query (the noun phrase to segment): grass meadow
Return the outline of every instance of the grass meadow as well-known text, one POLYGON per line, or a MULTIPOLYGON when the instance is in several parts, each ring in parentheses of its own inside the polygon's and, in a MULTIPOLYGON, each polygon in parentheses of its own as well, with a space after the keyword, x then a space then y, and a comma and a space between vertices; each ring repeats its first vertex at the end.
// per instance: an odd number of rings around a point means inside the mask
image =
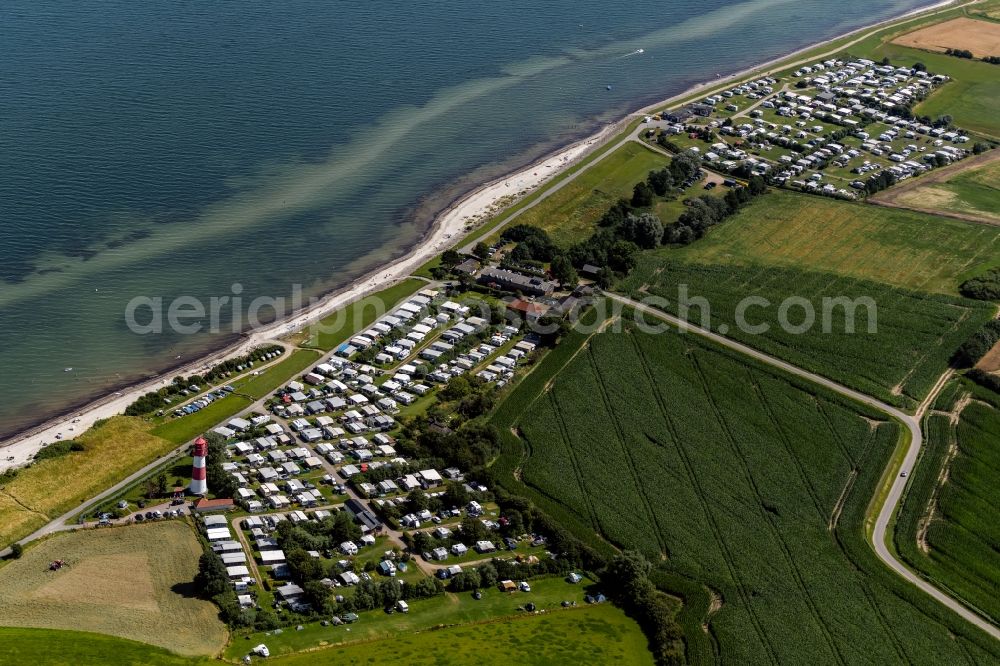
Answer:
POLYGON ((519 215, 516 222, 540 227, 546 230, 559 245, 567 246, 587 238, 592 234, 600 217, 620 198, 631 199, 634 184, 645 180, 649 171, 659 169, 666 165, 670 158, 636 142, 629 142, 606 156, 592 167, 532 208, 519 215))
POLYGON ((616 546, 639 549, 676 579, 713 590, 722 604, 704 611, 700 622, 686 624, 690 659, 695 662, 756 663, 957 663, 1000 659, 999 647, 899 581, 878 562, 864 539, 862 525, 872 494, 900 436, 898 425, 825 392, 694 337, 670 332, 656 336, 628 330, 573 339, 575 347, 556 363, 539 366, 544 375, 520 385, 507 399, 514 407, 501 406, 495 426, 519 433, 521 454, 507 485, 515 478, 573 515, 580 537, 593 540, 593 532, 616 546), (707 641, 713 645, 699 652, 691 647, 707 641))
POLYGON ((214 655, 223 649, 228 635, 214 604, 193 597, 193 583, 202 549, 193 531, 186 523, 170 521, 146 525, 89 530, 53 536, 26 549, 22 558, 7 563, 0 578, 0 623, 6 626, 77 630, 106 634, 158 646, 183 655, 214 655), (58 571, 49 571, 49 562, 62 558, 68 565, 58 571))
MULTIPOLYGON (((325 655, 339 663, 353 663, 357 657, 368 654, 387 654, 384 650, 393 650, 402 637, 426 635, 435 636, 439 628, 467 626, 475 633, 491 626, 498 627, 509 623, 513 628, 499 630, 515 640, 529 642, 527 637, 517 638, 521 631, 532 633, 536 630, 521 622, 534 617, 519 609, 527 602, 535 603, 537 610, 557 617, 564 612, 581 621, 585 616, 574 610, 565 611, 561 606, 562 601, 576 601, 579 608, 589 609, 582 600, 586 591, 583 584, 573 585, 556 576, 531 581, 532 592, 505 593, 493 588, 483 591, 483 599, 473 600, 471 593, 452 594, 411 601, 409 614, 364 613, 358 622, 350 626, 323 626, 318 623, 307 624, 301 631, 286 630, 280 635, 256 633, 246 637, 236 637, 225 653, 226 658, 235 660, 243 657, 250 648, 262 642, 267 644, 273 657, 289 656, 299 652, 310 656, 325 655)), ((604 617, 627 636, 638 636, 636 644, 626 651, 644 655, 644 659, 633 659, 629 663, 648 663, 651 658, 639 627, 619 610, 612 608, 604 617)), ((551 649, 573 650, 573 640, 557 640, 553 636, 551 649)), ((461 650, 463 658, 467 657, 466 650, 474 646, 461 650)), ((616 656, 615 652, 606 652, 607 657, 616 656)), ((519 663, 522 657, 510 655, 519 663)), ((414 638, 421 645, 424 639, 414 638)), ((290 663, 301 663, 291 658, 290 663)), ((593 642, 588 649, 596 647, 593 642)))
POLYGON ((106 421, 76 438, 86 446, 85 450, 38 462, 22 470, 0 489, 0 515, 7 519, 0 521, 0 544, 8 544, 77 506, 86 499, 113 485, 129 474, 172 450, 175 446, 172 442, 151 434, 142 420, 137 417, 118 416, 106 421))
POLYGON ((955 397, 950 408, 955 413, 933 413, 926 421, 926 449, 910 483, 894 534, 896 549, 907 563, 995 621, 1000 621, 1000 524, 995 520, 996 508, 1000 503, 1000 407, 1000 396, 968 382, 954 382, 966 397, 955 397))
POLYGON ((762 264, 824 272, 925 292, 957 295, 960 282, 987 268, 1000 264, 1000 228, 964 222, 912 211, 887 208, 818 197, 806 194, 776 190, 758 199, 722 224, 715 227, 703 238, 682 249, 661 250, 662 255, 705 264, 732 264, 742 266, 762 264))
POLYGON ((186 657, 145 643, 105 635, 79 631, 4 627, 0 627, 0 664, 36 664, 40 666, 105 666, 109 663, 109 655, 113 655, 113 663, 117 666, 205 666, 219 662, 205 658, 186 657))
POLYGON ((323 650, 267 660, 283 666, 303 666, 317 664, 377 664, 400 663, 417 665, 518 664, 538 665, 580 663, 615 664, 634 666, 653 664, 652 656, 646 648, 646 640, 636 623, 626 617, 622 611, 608 604, 536 614, 524 614, 516 618, 476 624, 442 626, 433 630, 400 634, 388 640, 350 645, 334 650, 323 650))

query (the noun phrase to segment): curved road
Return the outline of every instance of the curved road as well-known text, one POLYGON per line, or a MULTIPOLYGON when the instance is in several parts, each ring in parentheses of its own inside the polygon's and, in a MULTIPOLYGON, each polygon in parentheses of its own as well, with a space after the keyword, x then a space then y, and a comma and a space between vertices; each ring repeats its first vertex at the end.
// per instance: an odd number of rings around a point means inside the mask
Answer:
POLYGON ((716 333, 697 326, 637 301, 609 292, 606 296, 636 310, 693 333, 788 373, 807 380, 886 414, 905 425, 909 434, 909 444, 902 462, 894 477, 891 487, 879 512, 873 531, 871 545, 880 559, 898 575, 994 638, 1000 641, 1000 629, 961 603, 913 572, 895 557, 887 545, 887 532, 893 516, 901 500, 908 477, 915 466, 923 440, 920 418, 931 399, 950 374, 946 373, 938 382, 928 398, 919 408, 916 415, 910 415, 877 399, 805 370, 716 333), (905 470, 907 477, 899 475, 905 470))

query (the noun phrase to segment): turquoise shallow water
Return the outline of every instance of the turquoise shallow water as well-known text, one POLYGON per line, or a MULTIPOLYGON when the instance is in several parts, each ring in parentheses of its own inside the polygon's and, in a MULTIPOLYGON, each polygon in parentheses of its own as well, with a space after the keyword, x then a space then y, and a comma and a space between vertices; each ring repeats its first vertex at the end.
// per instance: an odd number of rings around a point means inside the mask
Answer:
POLYGON ((318 0, 144 3, 5 0, 0 6, 0 288, 0 435, 228 341, 226 335, 134 335, 125 324, 125 306, 133 297, 224 296, 239 282, 246 303, 256 295, 284 296, 299 283, 307 295, 328 291, 415 242, 432 214, 461 191, 599 127, 638 106, 839 33, 928 4, 913 0, 880 2, 635 0, 618 6, 593 0, 535 2, 419 1, 400 4, 318 0))

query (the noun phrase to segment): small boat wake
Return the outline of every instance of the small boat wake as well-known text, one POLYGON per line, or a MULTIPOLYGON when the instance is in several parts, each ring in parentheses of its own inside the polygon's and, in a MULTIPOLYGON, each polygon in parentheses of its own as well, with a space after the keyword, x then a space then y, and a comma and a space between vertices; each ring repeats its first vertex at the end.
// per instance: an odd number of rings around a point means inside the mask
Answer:
POLYGON ((620 56, 620 58, 626 58, 638 55, 644 54, 645 52, 644 48, 640 48, 636 50, 627 54, 620 56))

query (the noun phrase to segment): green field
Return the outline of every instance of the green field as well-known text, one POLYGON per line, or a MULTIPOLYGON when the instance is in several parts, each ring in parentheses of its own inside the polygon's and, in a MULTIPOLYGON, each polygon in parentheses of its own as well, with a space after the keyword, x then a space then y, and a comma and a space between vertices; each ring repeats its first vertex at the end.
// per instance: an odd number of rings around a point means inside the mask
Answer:
POLYGON ((56 535, 26 548, 22 558, 7 563, 0 572, 0 624, 8 626, 90 631, 144 642, 187 655, 213 655, 221 651, 229 634, 214 605, 191 594, 202 548, 192 528, 184 522, 170 522, 90 530, 56 535), (49 563, 57 559, 63 559, 67 565, 58 571, 49 571, 49 563))
POLYGON ((709 317, 704 317, 705 310, 692 304, 687 319, 695 325, 705 325, 756 348, 888 402, 907 408, 917 405, 945 369, 954 350, 996 311, 994 305, 962 298, 910 291, 882 284, 796 268, 698 264, 646 255, 619 289, 638 300, 650 297, 666 298, 669 303, 650 303, 676 315, 681 288, 687 288, 689 302, 698 297, 707 300, 709 317), (845 307, 824 304, 823 298, 870 299, 875 308, 850 308, 854 313, 853 333, 845 307), (781 325, 781 306, 788 299, 801 299, 786 311, 785 320, 794 327, 807 322, 804 303, 810 304, 815 316, 813 324, 803 333, 781 325), (768 306, 755 304, 744 309, 745 321, 751 326, 768 325, 766 332, 739 326, 740 303, 751 296, 768 300, 768 306))
POLYGON ((172 652, 143 643, 105 635, 80 631, 0 627, 0 664, 37 664, 41 666, 105 666, 110 663, 120 666, 205 666, 218 662, 208 659, 183 657, 172 652), (108 660, 113 654, 113 662, 108 660))
MULTIPOLYGON (((291 666, 319 664, 381 664, 394 663, 417 664, 492 664, 616 663, 625 666, 652 664, 652 659, 641 631, 623 612, 608 604, 534 614, 521 614, 517 619, 437 627, 423 631, 398 634, 388 640, 366 641, 334 649, 315 649, 307 652, 268 659, 268 663, 291 666)), ((205 666, 219 661, 185 657, 145 644, 104 635, 76 631, 0 628, 0 664, 38 664, 42 666, 104 666, 110 663, 125 666, 205 666)), ((274 641, 268 636, 265 643, 271 646, 274 641)))
POLYGON ((776 190, 759 198, 691 245, 677 250, 662 250, 662 254, 696 263, 750 265, 763 264, 825 272, 926 292, 956 295, 961 282, 986 268, 1000 264, 1000 229, 915 212, 841 201, 785 191, 776 190))
POLYGON ((390 640, 352 645, 334 650, 323 650, 270 660, 283 666, 302 666, 316 664, 456 664, 566 664, 571 663, 620 664, 624 666, 653 664, 652 656, 646 648, 646 641, 638 626, 612 605, 603 604, 570 610, 561 610, 497 622, 444 627, 429 631, 396 635, 390 640))
MULTIPOLYGON (((904 584, 877 562, 861 531, 868 504, 901 432, 896 425, 817 389, 688 335, 640 333, 627 330, 570 338, 578 353, 553 377, 558 367, 546 364, 548 374, 518 387, 509 398, 518 407, 493 422, 501 430, 519 432, 524 450, 518 468, 524 483, 562 505, 581 524, 619 546, 639 548, 674 576, 706 586, 721 596, 721 607, 708 618, 709 636, 723 663, 957 663, 997 661, 1000 647, 904 584)), ((686 636, 693 643, 707 640, 699 626, 686 636)))
POLYGON ((564 247, 585 239, 591 235, 596 227, 596 222, 618 198, 631 198, 633 187, 637 182, 645 180, 649 171, 662 168, 670 161, 668 157, 636 142, 630 142, 606 156, 589 169, 538 204, 520 215, 516 222, 537 226, 545 229, 556 243, 564 247))
POLYGON ((307 624, 302 631, 286 631, 277 636, 258 633, 235 639, 226 652, 226 658, 240 659, 249 647, 265 641, 273 655, 278 656, 338 644, 378 640, 393 640, 401 634, 431 630, 435 627, 494 622, 501 618, 517 618, 525 614, 517 608, 530 601, 534 603, 538 610, 558 611, 563 600, 575 601, 582 606, 585 589, 580 585, 573 585, 559 578, 548 578, 532 581, 530 593, 503 593, 496 589, 485 590, 481 600, 474 600, 470 594, 451 594, 411 601, 409 613, 389 615, 375 611, 361 614, 361 620, 350 626, 322 626, 318 623, 307 624))
POLYGON ((302 346, 313 347, 323 350, 331 350, 371 324, 381 315, 389 313, 393 307, 427 285, 426 281, 414 278, 409 278, 342 308, 304 329, 307 337, 302 346))
POLYGON ((998 623, 1000 619, 1000 525, 995 517, 1000 502, 1000 396, 970 383, 954 382, 971 401, 957 400, 958 410, 950 406, 959 421, 953 422, 951 413, 934 413, 928 417, 926 427, 926 448, 910 483, 894 534, 896 549, 908 564, 998 623))

